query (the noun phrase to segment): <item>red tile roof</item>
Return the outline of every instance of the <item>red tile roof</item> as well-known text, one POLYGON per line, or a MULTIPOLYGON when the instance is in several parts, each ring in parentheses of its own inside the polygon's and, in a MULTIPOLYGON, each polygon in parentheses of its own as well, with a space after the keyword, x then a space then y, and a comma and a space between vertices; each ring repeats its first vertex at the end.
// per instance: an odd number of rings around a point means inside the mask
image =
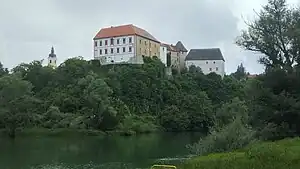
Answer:
POLYGON ((114 37, 123 36, 133 35, 137 35, 157 42, 160 43, 158 40, 145 30, 137 27, 131 24, 127 25, 123 25, 114 27, 104 28, 101 29, 94 38, 94 40, 97 39, 114 37))

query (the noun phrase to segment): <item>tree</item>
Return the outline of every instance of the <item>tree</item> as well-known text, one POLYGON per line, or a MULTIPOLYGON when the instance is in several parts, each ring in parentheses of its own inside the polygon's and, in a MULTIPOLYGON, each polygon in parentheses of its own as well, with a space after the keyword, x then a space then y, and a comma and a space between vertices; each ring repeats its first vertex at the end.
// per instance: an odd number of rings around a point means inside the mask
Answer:
POLYGON ((242 63, 237 67, 237 68, 236 72, 231 75, 233 76, 237 79, 240 80, 246 77, 247 73, 246 75, 246 72, 245 68, 242 63))
POLYGON ((107 115, 107 113, 111 113, 115 110, 111 110, 109 99, 109 97, 112 93, 112 91, 103 79, 95 77, 97 76, 92 74, 87 76, 90 80, 90 81, 88 85, 84 91, 84 93, 87 103, 89 106, 91 112, 91 116, 90 116, 92 124, 95 128, 99 128, 101 125, 104 115, 108 117, 111 115, 107 115))
POLYGON ((3 67, 3 65, 0 61, 0 77, 4 75, 9 73, 8 69, 3 67))
POLYGON ((262 53, 264 55, 260 58, 259 62, 263 64, 267 67, 279 67, 291 73, 293 65, 299 61, 300 43, 299 39, 300 35, 299 26, 300 21, 299 16, 299 11, 295 9, 289 8, 287 5, 286 0, 268 0, 268 4, 264 6, 262 10, 257 14, 258 18, 251 23, 247 23, 248 27, 248 30, 243 30, 241 36, 239 36, 236 42, 237 44, 247 50, 258 52, 262 53))
POLYGON ((0 114, 2 122, 3 126, 4 125, 8 132, 10 137, 14 138, 15 137, 15 133, 17 128, 22 126, 28 119, 29 115, 27 114, 30 106, 29 102, 32 100, 31 95, 32 84, 27 81, 23 80, 19 77, 16 75, 8 75, 10 76, 5 76, 1 78, 0 79, 0 114))

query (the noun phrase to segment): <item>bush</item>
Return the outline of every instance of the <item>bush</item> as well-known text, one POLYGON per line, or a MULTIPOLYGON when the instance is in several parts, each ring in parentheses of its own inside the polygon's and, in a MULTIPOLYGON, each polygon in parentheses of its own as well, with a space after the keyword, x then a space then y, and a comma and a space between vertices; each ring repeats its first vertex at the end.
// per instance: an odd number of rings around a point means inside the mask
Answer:
POLYGON ((214 152, 219 152, 230 151, 242 148, 250 143, 254 140, 255 132, 250 128, 243 123, 240 119, 235 119, 232 123, 221 129, 219 131, 217 130, 212 131, 208 136, 204 138, 199 140, 199 142, 192 145, 189 145, 188 148, 194 153, 198 155, 203 155, 214 152))

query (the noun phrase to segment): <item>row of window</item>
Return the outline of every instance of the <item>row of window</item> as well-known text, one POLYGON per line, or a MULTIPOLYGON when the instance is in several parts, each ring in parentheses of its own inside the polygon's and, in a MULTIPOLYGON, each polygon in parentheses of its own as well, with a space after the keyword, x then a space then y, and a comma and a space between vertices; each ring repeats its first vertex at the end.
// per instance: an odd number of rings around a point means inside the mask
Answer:
MULTIPOLYGON (((111 38, 110 41, 110 45, 114 45, 115 39, 111 38)), ((126 38, 122 38, 122 43, 125 44, 126 44, 126 38)), ((120 38, 119 38, 117 39, 116 40, 116 44, 120 44, 120 38)), ((104 40, 104 45, 107 46, 108 44, 108 40, 104 40)), ((129 43, 132 43, 132 37, 129 37, 128 40, 129 43)), ((95 48, 96 47, 98 46, 98 41, 95 41, 94 44, 95 48)), ((104 46, 103 45, 102 40, 99 41, 99 46, 104 46)), ((151 42, 149 42, 149 46, 151 47, 151 42)), ((140 43, 141 45, 142 41, 140 38, 140 43)), ((147 41, 145 41, 145 45, 147 45, 147 41)), ((156 44, 154 44, 155 49, 156 48, 156 44)))
MULTIPOLYGON (((151 49, 151 42, 149 42, 149 46, 151 49)), ((142 41, 140 38, 140 43, 141 45, 142 41)), ((145 41, 145 45, 147 45, 147 41, 145 41)), ((155 49, 156 48, 156 44, 154 44, 155 49)))
MULTIPOLYGON (((115 39, 111 38, 110 41, 110 45, 114 45, 115 41, 115 39)), ((122 38, 122 43, 125 44, 126 44, 126 38, 122 38)), ((104 45, 107 46, 108 44, 108 40, 104 40, 104 45)), ((128 39, 129 43, 132 43, 132 37, 129 37, 128 39)), ((118 39, 120 38, 116 39, 116 44, 120 44, 120 39, 118 39)), ((98 46, 98 41, 95 41, 94 44, 95 48, 96 47, 98 46)), ((99 46, 104 46, 103 45, 102 40, 99 41, 99 46)))
MULTIPOLYGON (((205 63, 208 64, 208 61, 205 63)), ((215 61, 212 63, 215 64, 215 61)))
MULTIPOLYGON (((103 52, 101 48, 99 51, 100 55, 102 55, 104 51, 104 54, 108 54, 108 49, 104 49, 103 52)), ((134 48, 130 46, 128 49, 128 52, 132 52, 133 49, 131 48, 134 48)), ((122 49, 123 54, 124 53, 126 52, 126 48, 124 46, 122 49)), ((110 51, 111 54, 115 53, 114 52, 114 48, 111 48, 110 51)), ((120 48, 116 48, 116 53, 120 53, 120 48)))

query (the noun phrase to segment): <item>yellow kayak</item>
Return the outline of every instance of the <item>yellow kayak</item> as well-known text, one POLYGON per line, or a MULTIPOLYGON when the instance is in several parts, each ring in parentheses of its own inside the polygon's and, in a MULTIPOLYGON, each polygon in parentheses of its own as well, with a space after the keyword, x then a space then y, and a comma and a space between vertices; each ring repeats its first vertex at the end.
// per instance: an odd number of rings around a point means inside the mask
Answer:
POLYGON ((153 169, 163 169, 167 168, 172 169, 177 169, 176 166, 172 165, 154 165, 150 168, 153 169))

